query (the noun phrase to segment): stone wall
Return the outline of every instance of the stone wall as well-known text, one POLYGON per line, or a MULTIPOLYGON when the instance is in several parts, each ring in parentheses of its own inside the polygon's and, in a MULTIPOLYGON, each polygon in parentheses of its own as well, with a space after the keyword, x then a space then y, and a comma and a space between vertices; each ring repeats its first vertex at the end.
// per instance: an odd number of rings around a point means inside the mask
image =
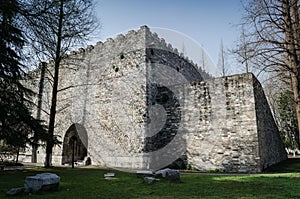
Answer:
POLYGON ((188 161, 192 166, 202 170, 209 170, 216 169, 229 172, 259 172, 268 166, 279 162, 287 158, 275 124, 261 86, 252 74, 248 73, 226 77, 213 79, 201 82, 196 82, 186 85, 185 89, 186 97, 184 109, 184 125, 189 133, 187 153, 188 161))
MULTIPOLYGON (((206 170, 218 169, 226 171, 241 172, 255 172, 260 171, 265 167, 283 160, 286 156, 282 148, 271 113, 265 110, 268 106, 261 88, 252 74, 247 74, 211 79, 209 75, 201 70, 170 45, 150 31, 147 27, 143 26, 137 31, 130 31, 125 35, 119 35, 114 39, 109 39, 103 43, 73 52, 64 58, 60 69, 55 134, 60 136, 63 145, 54 147, 52 160, 54 164, 61 164, 63 160, 68 160, 63 153, 70 144, 70 139, 67 134, 72 126, 72 136, 76 132, 87 150, 87 156, 91 158, 92 164, 117 168, 142 169, 158 169, 170 163, 181 155, 186 154, 188 158, 188 163, 199 169, 206 170), (266 122, 258 124, 258 118, 266 122)), ((53 62, 49 62, 44 82, 42 111, 41 118, 48 122, 47 112, 50 106, 51 92, 51 73, 53 73, 53 62)), ((31 88, 36 88, 40 79, 39 69, 33 75, 31 88)), ((39 148, 38 161, 43 163, 45 156, 44 149, 39 148)))

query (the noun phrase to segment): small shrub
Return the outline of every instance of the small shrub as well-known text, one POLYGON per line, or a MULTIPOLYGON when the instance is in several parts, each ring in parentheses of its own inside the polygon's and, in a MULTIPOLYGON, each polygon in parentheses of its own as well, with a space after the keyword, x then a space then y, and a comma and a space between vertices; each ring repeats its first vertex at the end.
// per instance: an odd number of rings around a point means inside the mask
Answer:
POLYGON ((119 71, 119 67, 118 67, 114 65, 113 64, 113 68, 115 72, 118 72, 119 71))
POLYGON ((186 165, 186 170, 193 171, 200 171, 198 169, 194 167, 189 164, 186 165))
POLYGON ((120 59, 124 59, 125 57, 123 52, 121 52, 120 55, 120 59))
POLYGON ((189 163, 186 167, 187 170, 192 170, 192 167, 189 163))

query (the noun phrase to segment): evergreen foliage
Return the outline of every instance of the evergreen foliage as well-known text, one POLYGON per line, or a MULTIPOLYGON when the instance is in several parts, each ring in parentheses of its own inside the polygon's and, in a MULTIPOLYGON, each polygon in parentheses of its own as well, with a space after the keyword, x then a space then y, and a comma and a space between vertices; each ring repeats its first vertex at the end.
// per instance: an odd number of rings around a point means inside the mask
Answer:
POLYGON ((287 90, 286 92, 281 93, 279 97, 278 106, 280 118, 280 133, 283 140, 285 147, 291 149, 299 149, 299 138, 297 120, 296 114, 295 103, 293 99, 293 94, 292 92, 287 90))
POLYGON ((45 128, 40 121, 32 117, 31 112, 32 103, 29 98, 35 93, 24 87, 21 83, 22 78, 26 75, 24 71, 24 67, 20 62, 22 55, 21 53, 24 42, 22 31, 20 28, 20 22, 18 18, 19 4, 17 0, 0 0, 0 77, 0 140, 2 145, 5 144, 18 149, 26 147, 26 144, 31 142, 31 138, 30 135, 34 132, 39 133, 39 138, 43 137, 46 131, 45 128))

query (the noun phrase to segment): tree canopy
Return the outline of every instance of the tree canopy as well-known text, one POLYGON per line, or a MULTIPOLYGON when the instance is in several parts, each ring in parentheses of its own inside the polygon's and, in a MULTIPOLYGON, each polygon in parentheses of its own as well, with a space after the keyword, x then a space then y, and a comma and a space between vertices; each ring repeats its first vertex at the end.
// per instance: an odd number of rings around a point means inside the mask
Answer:
POLYGON ((293 98, 295 107, 298 126, 298 133, 300 126, 300 22, 299 18, 300 14, 299 8, 300 4, 300 0, 250 0, 245 2, 245 16, 241 24, 241 39, 238 43, 235 53, 239 56, 242 63, 246 63, 247 68, 249 64, 262 72, 266 72, 271 73, 273 77, 289 85, 288 87, 292 88, 293 98))

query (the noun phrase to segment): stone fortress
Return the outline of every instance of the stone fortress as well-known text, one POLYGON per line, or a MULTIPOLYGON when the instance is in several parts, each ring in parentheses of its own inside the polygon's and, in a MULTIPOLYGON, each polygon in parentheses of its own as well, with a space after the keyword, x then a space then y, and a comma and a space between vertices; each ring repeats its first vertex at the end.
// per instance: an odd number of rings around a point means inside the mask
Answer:
MULTIPOLYGON (((269 166, 285 160, 287 156, 262 88, 257 79, 250 73, 217 78, 212 78, 172 47, 154 33, 146 26, 142 26, 138 31, 130 31, 125 35, 119 35, 114 39, 109 39, 103 43, 99 42, 95 45, 71 53, 63 59, 60 71, 59 88, 55 129, 55 134, 60 136, 62 144, 53 148, 52 163, 55 165, 70 164, 73 151, 75 156, 75 161, 85 161, 88 157, 92 164, 96 165, 134 170, 143 169, 155 170, 166 166, 180 157, 184 156, 188 165, 201 170, 219 170, 229 172, 260 172, 269 166)), ((33 79, 26 83, 40 92, 35 101, 38 108, 34 114, 40 113, 41 119, 48 121, 51 97, 51 75, 54 63, 49 62, 46 70, 40 68, 32 73, 33 79)), ((43 163, 45 159, 45 148, 38 148, 37 162, 43 163)))

